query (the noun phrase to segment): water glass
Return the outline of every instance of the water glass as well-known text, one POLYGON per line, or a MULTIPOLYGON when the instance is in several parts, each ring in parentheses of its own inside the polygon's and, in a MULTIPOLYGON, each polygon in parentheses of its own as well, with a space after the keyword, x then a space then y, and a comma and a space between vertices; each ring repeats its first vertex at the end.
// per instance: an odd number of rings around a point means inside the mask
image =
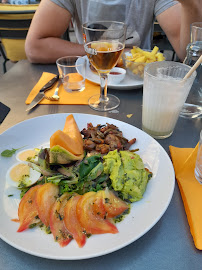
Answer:
MULTIPOLYGON (((200 64, 196 70, 197 74, 196 78, 188 96, 185 104, 184 104, 180 114, 181 117, 190 118, 195 118, 201 115, 202 115, 202 65, 200 64)), ((187 55, 185 60, 184 63, 192 67, 196 62, 198 60, 202 53, 202 41, 195 41, 197 42, 188 44, 187 49, 187 55)))
POLYGON ((85 78, 86 64, 86 60, 84 57, 76 56, 68 56, 60 58, 56 61, 56 62, 60 77, 62 78, 62 81, 64 89, 68 92, 79 91, 83 91, 85 88, 85 78))
POLYGON ((181 110, 196 76, 196 72, 195 70, 187 80, 183 81, 182 80, 186 74, 190 69, 190 67, 184 64, 176 62, 168 61, 159 62, 149 63, 145 68, 144 73, 143 96, 142 123, 142 129, 149 134, 155 138, 160 139, 167 138, 172 134, 177 121, 181 110))
POLYGON ((193 43, 197 41, 202 41, 202 22, 195 22, 191 24, 191 43, 193 43))
MULTIPOLYGON (((195 118, 201 115, 202 115, 202 65, 198 65, 200 66, 196 69, 197 75, 192 88, 182 109, 180 115, 182 117, 191 118, 195 118)), ((186 47, 187 52, 186 59, 185 57, 184 63, 190 66, 193 66, 202 54, 202 22, 196 22, 191 25, 191 43, 186 47)))
POLYGON ((202 184, 202 131, 201 129, 200 136, 199 145, 197 157, 196 161, 195 172, 195 176, 199 183, 202 184))

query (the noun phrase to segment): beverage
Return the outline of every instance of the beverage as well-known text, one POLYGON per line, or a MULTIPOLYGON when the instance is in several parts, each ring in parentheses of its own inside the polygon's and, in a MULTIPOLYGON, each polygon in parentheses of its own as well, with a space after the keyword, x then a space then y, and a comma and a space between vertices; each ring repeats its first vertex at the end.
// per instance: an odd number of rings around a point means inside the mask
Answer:
POLYGON ((90 108, 100 111, 108 111, 116 108, 120 105, 120 100, 115 96, 107 93, 108 76, 111 70, 117 63, 125 46, 126 25, 122 22, 110 21, 93 21, 83 24, 83 31, 84 47, 88 58, 90 63, 97 71, 99 75, 100 79, 100 94, 92 96, 88 101, 90 108))
POLYGON ((156 62, 148 64, 145 68, 144 78, 143 95, 142 123, 142 129, 149 134, 155 138, 161 139, 169 137, 173 132, 175 126, 179 116, 179 114, 188 94, 194 79, 197 73, 192 74, 192 76, 184 82, 182 82, 182 79, 186 73, 190 70, 190 67, 180 63, 166 61, 164 62, 156 62))
POLYGON ((56 62, 60 76, 61 77, 64 89, 68 92, 79 91, 83 91, 85 88, 85 77, 86 61, 83 57, 75 56, 66 56, 68 57, 63 57, 59 58, 56 62))
POLYGON ((179 115, 180 111, 188 93, 188 91, 183 92, 180 86, 176 87, 177 84, 179 84, 179 80, 176 80, 170 77, 166 80, 162 82, 156 82, 155 87, 153 84, 149 85, 146 84, 144 87, 143 106, 142 125, 143 130, 155 137, 164 137, 164 135, 171 135, 173 131, 179 115))
POLYGON ((109 41, 94 41, 92 42, 86 43, 84 47, 90 62, 96 69, 99 73, 109 73, 112 68, 116 65, 121 54, 124 48, 123 44, 119 42, 109 41))
POLYGON ((70 73, 68 74, 64 77, 62 81, 63 83, 64 89, 68 91, 68 90, 71 91, 83 91, 85 88, 85 78, 81 75, 77 73, 70 73))

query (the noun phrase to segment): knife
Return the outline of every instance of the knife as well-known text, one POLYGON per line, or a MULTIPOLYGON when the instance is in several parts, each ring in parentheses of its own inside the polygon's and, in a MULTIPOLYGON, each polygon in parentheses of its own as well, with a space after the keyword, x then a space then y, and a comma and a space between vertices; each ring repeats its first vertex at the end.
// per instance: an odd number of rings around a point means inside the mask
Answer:
POLYGON ((57 75, 42 87, 37 95, 34 99, 30 104, 26 110, 27 111, 31 110, 33 108, 44 98, 44 94, 47 90, 51 89, 55 82, 59 79, 59 75, 57 75))

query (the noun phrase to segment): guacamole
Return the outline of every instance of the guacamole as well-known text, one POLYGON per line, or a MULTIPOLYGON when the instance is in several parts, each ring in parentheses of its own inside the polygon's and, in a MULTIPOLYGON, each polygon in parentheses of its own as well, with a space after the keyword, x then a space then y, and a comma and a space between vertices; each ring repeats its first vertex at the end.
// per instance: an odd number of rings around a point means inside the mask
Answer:
POLYGON ((127 151, 119 151, 115 150, 110 152, 103 157, 104 163, 103 162, 104 168, 104 172, 109 175, 112 185, 113 189, 119 193, 123 199, 128 201, 133 202, 140 200, 143 196, 144 192, 145 192, 148 181, 151 177, 152 173, 145 169, 143 162, 139 155, 133 152, 127 151))

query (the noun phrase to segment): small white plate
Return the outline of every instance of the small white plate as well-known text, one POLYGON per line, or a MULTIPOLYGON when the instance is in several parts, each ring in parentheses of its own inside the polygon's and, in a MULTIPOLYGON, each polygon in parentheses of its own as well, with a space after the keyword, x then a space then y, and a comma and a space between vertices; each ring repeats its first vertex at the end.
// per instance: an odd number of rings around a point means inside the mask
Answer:
MULTIPOLYGON (((145 193, 141 200, 132 204, 130 213, 125 218, 122 222, 116 224, 120 233, 114 234, 92 235, 87 241, 83 248, 79 248, 74 240, 67 246, 62 248, 54 240, 52 234, 48 235, 43 231, 38 228, 36 228, 19 233, 16 232, 20 224, 10 220, 18 217, 19 193, 16 189, 9 186, 6 182, 6 174, 8 170, 16 161, 17 153, 14 156, 7 158, 0 156, 0 162, 1 166, 0 175, 0 236, 5 242, 18 249, 27 253, 40 257, 61 260, 77 260, 96 257, 107 254, 125 247, 139 238, 151 229, 155 225, 165 212, 171 200, 173 194, 175 183, 175 179, 174 170, 170 158, 157 141, 139 129, 126 123, 110 118, 95 115, 83 114, 73 114, 80 130, 86 127, 90 121, 93 125, 110 123, 116 125, 119 129, 123 131, 123 135, 129 140, 135 137, 138 139, 132 148, 140 148, 138 152, 147 167, 153 172, 153 176, 149 182, 145 193)), ((6 149, 18 148, 26 145, 24 150, 42 146, 48 147, 50 136, 59 129, 62 130, 64 126, 66 118, 68 114, 51 114, 30 119, 22 122, 12 127, 0 135, 0 153, 6 149)))
MULTIPOLYGON (((143 86, 143 80, 138 78, 139 77, 135 78, 126 72, 125 78, 120 82, 118 83, 114 83, 110 84, 109 82, 108 86, 109 88, 117 90, 133 90, 139 88, 143 86)), ((86 79, 87 79, 92 82, 99 84, 100 84, 100 79, 98 75, 92 71, 91 71, 88 58, 87 56, 83 56, 86 60, 86 79)), ((82 71, 80 70, 77 71, 83 76, 82 71)))

